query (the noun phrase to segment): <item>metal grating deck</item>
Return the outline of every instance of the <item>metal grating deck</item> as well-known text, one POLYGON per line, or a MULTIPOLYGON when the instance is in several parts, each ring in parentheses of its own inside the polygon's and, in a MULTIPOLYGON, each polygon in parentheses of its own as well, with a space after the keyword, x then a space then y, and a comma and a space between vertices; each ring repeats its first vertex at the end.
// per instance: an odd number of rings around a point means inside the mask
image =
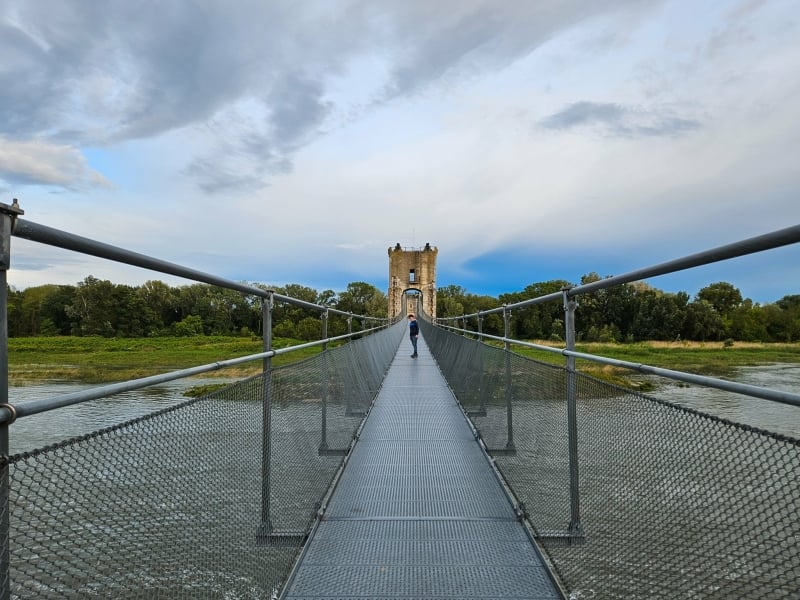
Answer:
POLYGON ((527 599, 561 599, 540 557, 514 513, 510 503, 422 338, 418 339, 419 359, 410 359, 407 339, 400 347, 323 518, 306 549, 283 597, 288 600, 527 599))

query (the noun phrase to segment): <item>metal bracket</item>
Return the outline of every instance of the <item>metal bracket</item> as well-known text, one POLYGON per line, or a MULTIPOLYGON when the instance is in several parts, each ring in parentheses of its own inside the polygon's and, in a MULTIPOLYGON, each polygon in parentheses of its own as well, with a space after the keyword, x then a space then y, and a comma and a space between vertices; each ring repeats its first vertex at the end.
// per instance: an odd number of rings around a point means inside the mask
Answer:
POLYGON ((486 450, 490 455, 509 456, 516 456, 517 452, 516 448, 512 445, 513 446, 507 446, 504 448, 495 448, 497 449, 487 448, 486 450))
POLYGON ((13 232, 17 217, 23 215, 24 215, 24 210, 21 209, 18 202, 18 199, 14 198, 11 206, 4 203, 0 203, 0 213, 5 214, 11 216, 12 220, 12 224, 11 231, 13 232))
POLYGON ((25 213, 19 207, 18 200, 14 198, 12 206, 0 202, 0 269, 7 270, 10 268, 11 257, 10 244, 10 238, 15 228, 18 216, 25 213))
POLYGON ((4 409, 8 411, 9 416, 8 416, 7 420, 0 419, 0 422, 7 426, 15 422, 17 418, 17 413, 16 409, 12 404, 6 403, 0 403, 0 409, 4 409))
POLYGON ((588 541, 583 531, 572 533, 568 531, 545 530, 537 532, 536 538, 555 545, 563 546, 582 545, 588 541))
POLYGON ((324 447, 320 447, 318 450, 318 456, 345 456, 349 453, 349 448, 340 449, 324 447))
POLYGON ((260 546, 285 547, 298 547, 304 545, 308 537, 308 533, 300 531, 278 530, 273 530, 269 524, 263 524, 256 530, 256 544, 260 546))

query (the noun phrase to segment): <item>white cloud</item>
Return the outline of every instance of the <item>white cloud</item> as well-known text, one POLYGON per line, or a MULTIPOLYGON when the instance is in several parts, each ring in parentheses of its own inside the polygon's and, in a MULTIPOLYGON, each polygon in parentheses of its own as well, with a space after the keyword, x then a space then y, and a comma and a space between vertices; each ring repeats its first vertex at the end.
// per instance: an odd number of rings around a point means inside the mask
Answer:
POLYGON ((110 187, 109 183, 102 174, 90 168, 85 158, 79 149, 68 145, 49 142, 44 140, 16 141, 0 137, 0 178, 10 183, 19 184, 33 183, 71 189, 83 189, 89 187, 110 187))
POLYGON ((324 277, 363 279, 362 272, 384 278, 387 246, 435 244, 454 268, 476 256, 510 246, 586 254, 587 273, 609 252, 645 261, 653 248, 680 254, 778 228, 796 217, 796 141, 800 132, 800 46, 796 45, 799 11, 790 0, 691 5, 678 1, 461 1, 386 3, 349 0, 304 5, 207 1, 133 13, 129 2, 109 1, 85 18, 68 0, 47 15, 34 3, 12 0, 15 16, 2 24, 0 79, 0 175, 21 200, 27 217, 152 254, 247 277, 310 277, 316 264, 324 277), (8 84, 32 72, 25 88, 8 84))

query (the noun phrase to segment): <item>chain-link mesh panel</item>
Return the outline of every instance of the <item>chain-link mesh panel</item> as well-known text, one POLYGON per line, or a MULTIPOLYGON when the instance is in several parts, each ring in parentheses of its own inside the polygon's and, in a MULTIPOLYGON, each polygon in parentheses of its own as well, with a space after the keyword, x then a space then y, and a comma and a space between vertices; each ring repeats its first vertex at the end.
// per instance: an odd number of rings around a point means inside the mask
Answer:
POLYGON ((271 492, 269 526, 274 532, 294 533, 307 531, 314 520, 321 501, 351 443, 356 430, 378 390, 399 343, 399 329, 395 327, 387 332, 361 338, 302 362, 273 370, 269 394, 273 410, 271 414, 271 492))
POLYGON ((303 536, 273 537, 269 528, 307 531, 343 456, 319 451, 324 430, 330 448, 347 448, 399 344, 400 329, 394 328, 355 341, 298 363, 287 365, 169 409, 46 448, 1 459, 9 477, 9 521, 10 585, 12 598, 271 598, 277 595, 297 555, 303 536), (265 472, 264 422, 271 423, 271 469, 265 472), (265 397, 272 403, 268 420, 264 413, 265 397), (263 492, 268 481, 271 492, 267 504, 263 492))
POLYGON ((497 452, 494 460, 524 506, 541 544, 573 598, 800 598, 800 485, 800 441, 731 422, 625 390, 587 376, 577 375, 577 411, 580 515, 585 537, 583 543, 567 543, 564 536, 570 522, 570 503, 565 370, 521 357, 504 351, 424 324, 425 336, 444 373, 453 386, 489 448, 507 449, 510 425, 515 453, 497 452), (506 402, 505 365, 511 374, 510 411, 506 402), (480 381, 483 387, 460 393, 466 382, 480 381), (483 367, 483 376, 474 370, 483 367))

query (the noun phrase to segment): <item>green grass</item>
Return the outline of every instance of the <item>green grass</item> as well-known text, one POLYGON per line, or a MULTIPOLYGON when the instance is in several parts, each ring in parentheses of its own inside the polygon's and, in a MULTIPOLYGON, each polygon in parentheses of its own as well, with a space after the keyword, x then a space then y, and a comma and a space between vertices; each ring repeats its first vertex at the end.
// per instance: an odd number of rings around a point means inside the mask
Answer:
MULTIPOLYGON (((18 384, 49 380, 69 380, 90 383, 104 383, 132 379, 216 362, 262 352, 261 338, 198 336, 189 337, 139 338, 135 339, 88 337, 38 337, 9 339, 9 373, 11 383, 18 384)), ((262 367, 261 361, 255 360, 238 366, 211 372, 207 376, 242 377, 258 373, 262 367)), ((319 352, 319 346, 277 356, 272 360, 275 366, 309 357, 319 352)), ((275 348, 299 344, 299 340, 277 339, 272 342, 275 348)))
MULTIPOLYGON (((90 383, 103 383, 132 379, 239 357, 260 352, 263 344, 259 338, 197 336, 126 339, 112 339, 96 337, 54 337, 10 338, 9 343, 9 368, 11 384, 20 384, 48 380, 69 380, 90 383)), ((800 363, 800 344, 781 344, 735 343, 729 346, 722 342, 644 342, 633 344, 577 344, 577 351, 605 356, 631 362, 713 376, 727 376, 737 367, 779 363, 800 363)), ((578 370, 622 385, 632 385, 629 370, 611 367, 580 359, 576 363, 578 370)), ((242 377, 258 373, 261 369, 261 361, 253 361, 235 367, 211 372, 207 376, 242 377)), ((553 364, 564 365, 564 358, 559 354, 514 346, 514 352, 553 364)), ((277 366, 309 357, 319 352, 319 346, 275 357, 272 364, 277 366)), ((299 344, 299 340, 275 339, 275 348, 299 344)), ((542 345, 553 346, 549 342, 537 342, 542 345)))
MULTIPOLYGON (((763 365, 779 363, 800 363, 800 344, 771 344, 736 342, 732 344, 721 342, 643 342, 630 344, 588 343, 576 345, 576 352, 598 355, 628 362, 716 377, 730 376, 737 367, 763 365)), ((653 388, 652 384, 630 378, 634 371, 620 367, 605 365, 583 359, 576 359, 576 367, 579 371, 613 383, 646 391, 653 388)), ((551 364, 565 365, 565 358, 560 354, 513 345, 512 352, 551 364)), ((564 348, 560 345, 536 340, 532 342, 549 347, 564 348)))

